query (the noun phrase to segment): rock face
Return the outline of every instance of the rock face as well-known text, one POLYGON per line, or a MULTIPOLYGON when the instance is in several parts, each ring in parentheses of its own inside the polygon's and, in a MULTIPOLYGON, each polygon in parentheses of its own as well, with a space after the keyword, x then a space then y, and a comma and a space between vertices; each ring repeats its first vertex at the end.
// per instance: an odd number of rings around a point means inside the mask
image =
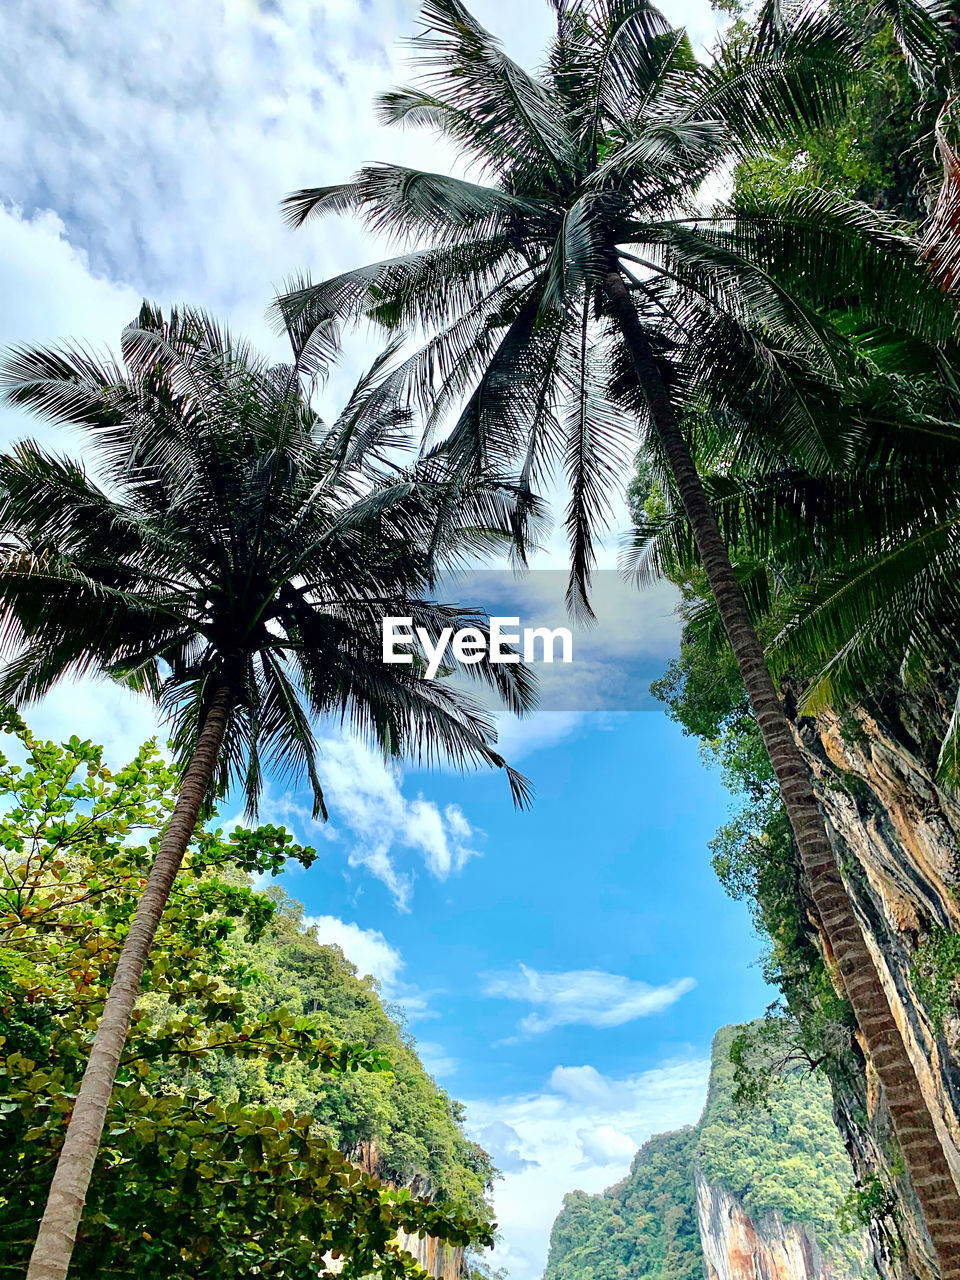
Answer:
POLYGON ((465 1253, 462 1248, 449 1246, 429 1237, 410 1236, 402 1232, 398 1238, 399 1245, 413 1256, 427 1274, 439 1280, 460 1280, 466 1274, 465 1253))
MULTIPOLYGON (((400 1232, 396 1240, 399 1246, 413 1256, 422 1269, 435 1280, 461 1280, 467 1273, 465 1250, 461 1247, 450 1246, 431 1237, 422 1237, 400 1232)), ((389 1182, 375 1142, 366 1140, 345 1151, 351 1161, 360 1168, 384 1181, 389 1182)), ((429 1196, 431 1192, 430 1184, 419 1178, 415 1178, 406 1185, 413 1195, 429 1196)))
POLYGON ((743 1108, 738 1104, 731 1048, 738 1029, 727 1027, 715 1036, 707 1102, 697 1127, 652 1137, 638 1152, 627 1177, 600 1195, 570 1192, 553 1226, 545 1280, 838 1280, 864 1280, 887 1274, 867 1232, 843 1233, 837 1216, 854 1176, 831 1114, 830 1093, 822 1078, 808 1073, 790 1074, 768 1098, 768 1105, 743 1108))
POLYGON ((848 1270, 838 1271, 834 1264, 825 1259, 815 1234, 804 1224, 785 1222, 781 1213, 773 1213, 755 1221, 746 1213, 739 1198, 725 1189, 711 1186, 697 1170, 696 1178, 697 1212, 707 1280, 833 1280, 850 1274, 848 1270))
MULTIPOLYGON (((797 721, 797 733, 811 767, 842 871, 917 1074, 946 1155, 960 1187, 960 1078, 957 1019, 933 1020, 917 990, 917 970, 938 931, 960 932, 960 806, 935 783, 937 745, 946 726, 948 709, 932 690, 914 699, 901 691, 876 705, 841 716, 832 712, 797 721)), ((909 1279, 932 1280, 936 1273, 916 1200, 899 1169, 884 1100, 874 1077, 864 1069, 861 1078, 834 1092, 837 1117, 857 1172, 864 1182, 878 1180, 891 1196, 897 1212, 880 1228, 889 1232, 890 1271, 909 1279)))

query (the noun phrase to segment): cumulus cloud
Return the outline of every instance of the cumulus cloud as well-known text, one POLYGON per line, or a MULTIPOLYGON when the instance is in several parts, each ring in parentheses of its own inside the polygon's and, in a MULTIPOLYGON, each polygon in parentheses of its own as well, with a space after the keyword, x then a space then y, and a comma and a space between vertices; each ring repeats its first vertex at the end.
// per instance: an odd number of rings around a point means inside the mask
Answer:
MULTIPOLYGON (((218 0, 200 7, 192 0, 129 0, 106 15, 96 0, 67 0, 57 5, 11 0, 0 8, 0 103, 6 128, 0 159, 0 189, 29 211, 52 208, 65 220, 71 241, 87 253, 96 273, 127 281, 161 301, 188 300, 217 308, 258 341, 282 350, 264 319, 264 309, 283 278, 306 266, 319 278, 382 249, 349 218, 292 233, 280 220, 278 202, 294 188, 348 179, 359 163, 383 160, 446 169, 455 161, 428 133, 385 129, 376 121, 373 98, 406 77, 403 42, 414 30, 417 0, 275 0, 218 0)), ((529 6, 522 15, 501 0, 479 0, 476 11, 511 40, 521 57, 535 58, 550 27, 548 6, 529 6)))
POLYGON ((492 1158, 496 1167, 503 1173, 517 1173, 537 1167, 537 1162, 521 1155, 522 1141, 519 1134, 515 1128, 501 1120, 496 1120, 476 1132, 476 1139, 492 1158))
POLYGON ((696 985, 692 978, 682 978, 666 984, 655 986, 598 970, 578 970, 546 974, 522 964, 516 973, 496 973, 487 975, 484 984, 485 995, 530 1004, 537 1010, 522 1018, 518 1028, 526 1035, 542 1034, 560 1026, 583 1025, 598 1028, 614 1027, 665 1010, 696 985))
POLYGON ((693 1057, 664 1063, 648 1071, 620 1079, 605 1076, 591 1066, 559 1066, 539 1092, 466 1103, 471 1134, 491 1151, 505 1176, 495 1185, 494 1198, 501 1239, 492 1262, 508 1270, 512 1280, 537 1280, 543 1273, 551 1227, 566 1193, 576 1188, 595 1194, 625 1175, 635 1150, 652 1135, 696 1122, 705 1100, 709 1069, 708 1059, 693 1057))
POLYGON ((109 767, 116 769, 128 763, 146 740, 157 736, 162 750, 166 739, 166 733, 159 720, 156 707, 147 699, 108 681, 86 678, 78 681, 65 681, 38 703, 23 709, 24 718, 37 735, 55 741, 63 741, 74 735, 104 746, 104 759, 109 767))
POLYGON ((577 1136, 584 1159, 581 1167, 585 1169, 621 1164, 626 1160, 630 1160, 636 1150, 636 1145, 632 1139, 609 1124, 605 1124, 593 1129, 581 1129, 577 1131, 577 1136))
MULTIPOLYGON (((70 244, 63 221, 51 211, 36 212, 28 218, 19 208, 0 204, 0 291, 9 304, 0 309, 0 351, 15 345, 51 345, 72 333, 93 346, 116 345, 122 327, 136 316, 141 296, 124 283, 93 273, 86 253, 70 244)), ((27 413, 0 405, 0 440, 4 445, 27 434, 61 450, 78 450, 84 442, 81 433, 51 427, 27 413)))
POLYGON ((440 806, 419 796, 410 800, 402 793, 400 773, 386 763, 380 755, 355 738, 323 738, 319 769, 334 826, 340 831, 351 867, 363 867, 386 885, 400 909, 408 909, 415 873, 398 867, 396 851, 409 850, 420 856, 427 871, 441 882, 462 869, 469 859, 478 855, 474 845, 477 835, 460 809, 454 805, 440 806))
MULTIPOLYGON (((321 944, 338 946, 349 961, 355 965, 360 975, 373 977, 380 985, 381 994, 386 1002, 395 1007, 408 1024, 435 1018, 436 1014, 429 1006, 430 993, 402 979, 405 963, 399 950, 389 943, 381 931, 328 915, 304 917, 304 923, 321 944)), ((457 1064, 445 1055, 439 1045, 428 1042, 418 1047, 426 1066, 428 1057, 433 1064, 427 1068, 435 1075, 451 1074, 457 1064)))
POLYGON ((318 943, 339 946, 348 960, 355 965, 361 975, 374 977, 387 989, 396 983, 404 963, 399 951, 389 943, 379 930, 365 929, 358 925, 329 915, 304 917, 304 926, 313 931, 318 943))

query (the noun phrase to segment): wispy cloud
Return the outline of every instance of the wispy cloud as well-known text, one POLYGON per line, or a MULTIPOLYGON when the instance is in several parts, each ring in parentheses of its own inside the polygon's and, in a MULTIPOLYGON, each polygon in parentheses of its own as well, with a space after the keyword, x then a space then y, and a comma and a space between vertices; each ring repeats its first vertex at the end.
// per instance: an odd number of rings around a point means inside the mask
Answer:
POLYGON ((577 970, 555 973, 543 972, 521 965, 516 972, 487 974, 484 983, 484 995, 530 1004, 536 1010, 522 1018, 518 1028, 525 1035, 542 1034, 560 1026, 581 1025, 597 1028, 614 1027, 665 1010, 696 985, 691 977, 656 986, 599 970, 577 970))
POLYGON ((424 1067, 430 1075, 438 1079, 446 1078, 455 1074, 459 1068, 459 1062, 445 1051, 442 1045, 431 1041, 416 1041, 416 1051, 424 1067))

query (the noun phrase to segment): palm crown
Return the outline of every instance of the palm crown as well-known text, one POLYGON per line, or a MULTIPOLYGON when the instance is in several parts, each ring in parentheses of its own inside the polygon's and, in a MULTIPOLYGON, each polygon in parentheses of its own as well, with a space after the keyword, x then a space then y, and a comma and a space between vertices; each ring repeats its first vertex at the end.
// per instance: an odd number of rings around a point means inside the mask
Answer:
POLYGON ((351 183, 299 191, 285 201, 288 218, 298 224, 313 214, 357 210, 370 226, 407 242, 411 251, 315 285, 301 278, 277 305, 298 347, 333 315, 368 315, 387 326, 426 329, 429 340, 393 374, 412 389, 434 430, 452 408, 460 413, 443 448, 463 469, 511 474, 527 495, 560 467, 571 491, 566 518, 572 553, 571 602, 584 603, 596 529, 610 511, 610 495, 637 445, 621 411, 644 411, 634 371, 613 335, 603 282, 615 271, 626 284, 669 386, 687 398, 708 389, 721 401, 764 400, 766 428, 810 462, 836 458, 842 437, 830 391, 850 352, 809 301, 847 296, 877 319, 937 339, 949 332, 954 318, 917 267, 915 249, 894 225, 839 197, 816 191, 702 214, 696 194, 736 156, 825 122, 842 102, 855 58, 850 35, 823 12, 801 13, 787 24, 779 5, 769 5, 752 40, 721 45, 710 63, 696 60, 684 31, 673 29, 655 7, 635 0, 578 0, 557 4, 557 32, 542 73, 533 77, 512 61, 458 0, 426 0, 414 54, 421 84, 386 94, 379 102, 384 120, 429 128, 451 139, 480 173, 476 182, 384 164, 363 169, 351 183), (806 302, 790 288, 802 279, 806 302))
MULTIPOLYGON (((441 467, 423 461, 403 467, 395 460, 409 430, 409 414, 385 406, 381 384, 390 364, 384 359, 362 380, 337 422, 325 427, 310 404, 302 379, 322 366, 328 353, 318 337, 296 367, 271 367, 198 311, 173 312, 167 321, 147 307, 122 337, 125 368, 70 351, 19 350, 3 366, 2 383, 9 400, 88 430, 102 474, 102 487, 79 466, 25 442, 1 460, 3 554, 0 569, 4 646, 18 651, 0 675, 0 695, 15 702, 43 695, 62 675, 95 670, 154 693, 170 717, 180 758, 189 758, 214 680, 229 683, 233 705, 219 767, 219 787, 242 777, 250 807, 255 807, 266 765, 310 774, 317 811, 324 809, 310 720, 327 714, 345 719, 391 755, 507 767, 495 750, 492 723, 477 703, 440 681, 427 681, 419 665, 385 665, 381 661, 380 619, 386 614, 409 616, 432 633, 446 625, 483 625, 484 618, 430 599, 436 569, 489 545, 509 503, 502 491, 453 484, 441 467)), ((530 678, 521 667, 483 665, 465 671, 494 684, 511 711, 522 712, 532 701, 530 678)), ((508 769, 516 799, 525 796, 524 780, 508 769)))

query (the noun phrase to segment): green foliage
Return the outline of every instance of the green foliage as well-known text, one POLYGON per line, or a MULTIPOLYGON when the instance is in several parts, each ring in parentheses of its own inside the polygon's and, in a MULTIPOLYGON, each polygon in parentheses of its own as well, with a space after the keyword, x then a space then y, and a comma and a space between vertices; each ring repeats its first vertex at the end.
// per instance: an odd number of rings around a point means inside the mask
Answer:
POLYGON ((834 4, 830 7, 869 32, 862 57, 870 72, 859 77, 857 91, 849 96, 843 117, 799 142, 764 156, 749 157, 737 166, 734 177, 738 192, 780 196, 798 187, 817 186, 834 189, 919 223, 924 215, 925 185, 934 177, 933 152, 929 137, 922 139, 918 121, 921 93, 910 77, 890 24, 879 25, 868 6, 856 0, 834 4))
POLYGON ((866 1185, 851 1188, 840 1207, 838 1218, 843 1231, 850 1233, 883 1221, 893 1214, 895 1206, 893 1196, 878 1177, 874 1176, 867 1180, 866 1185))
POLYGON ((960 990, 960 934, 935 926, 928 937, 916 949, 911 973, 917 993, 924 1002, 935 1024, 939 1026, 947 1017, 956 1012, 960 990))
POLYGON ((549 1257, 544 1280, 632 1280, 640 1275, 655 1280, 701 1280, 704 1267, 696 1216, 694 1170, 697 1130, 689 1129, 654 1137, 640 1148, 625 1180, 596 1197, 577 1190, 565 1196, 563 1209, 552 1228, 549 1257))
POLYGON ((720 828, 711 844, 714 867, 723 886, 733 898, 747 902, 758 930, 768 943, 764 961, 764 978, 781 990, 798 1025, 811 1061, 834 1055, 843 1058, 849 1045, 853 1018, 846 1003, 838 997, 811 935, 788 818, 729 646, 716 646, 702 628, 687 626, 680 655, 651 689, 685 733, 699 738, 706 759, 719 767, 724 783, 740 803, 729 821, 720 828))
POLYGON ((737 1072, 731 1053, 739 1030, 728 1026, 718 1033, 714 1043, 709 1094, 699 1130, 698 1162, 706 1181, 734 1193, 754 1220, 778 1211, 785 1221, 799 1222, 811 1228, 824 1250, 852 1274, 861 1275, 859 1249, 844 1237, 838 1216, 852 1181, 852 1170, 833 1120, 829 1087, 808 1066, 784 1071, 784 1064, 770 1055, 771 1044, 758 1045, 763 1067, 777 1073, 763 1106, 738 1105, 737 1072))
MULTIPOLYGON (((168 1280, 267 1275, 283 1280, 314 1280, 328 1253, 343 1256, 346 1275, 399 1275, 414 1265, 394 1244, 398 1230, 421 1231, 459 1245, 490 1243, 489 1215, 482 1198, 490 1164, 458 1131, 456 1107, 435 1090, 370 989, 337 952, 322 948, 299 927, 294 910, 251 889, 249 875, 277 873, 290 858, 309 865, 314 851, 297 845, 284 829, 266 826, 252 831, 204 831, 192 844, 158 933, 120 1067, 75 1254, 78 1272, 168 1280), (347 1136, 330 1119, 362 1098, 361 1079, 381 1100, 395 1092, 417 1098, 417 1106, 397 1104, 396 1127, 423 1118, 423 1143, 437 1141, 441 1152, 420 1171, 436 1184, 433 1198, 396 1189, 354 1166, 334 1144, 347 1136), (284 967, 291 948, 310 958, 310 965, 284 967), (340 1006, 366 1011, 351 1020, 340 1006)), ((8 747, 0 757, 0 1147, 0 1270, 16 1272, 24 1266, 116 960, 176 789, 177 775, 149 743, 118 773, 104 766, 100 748, 76 738, 62 746, 36 740, 16 717, 4 718, 8 747)), ((372 1138, 396 1138, 372 1105, 356 1107, 372 1138)), ((425 1150, 417 1145, 406 1153, 410 1173, 425 1150)))

